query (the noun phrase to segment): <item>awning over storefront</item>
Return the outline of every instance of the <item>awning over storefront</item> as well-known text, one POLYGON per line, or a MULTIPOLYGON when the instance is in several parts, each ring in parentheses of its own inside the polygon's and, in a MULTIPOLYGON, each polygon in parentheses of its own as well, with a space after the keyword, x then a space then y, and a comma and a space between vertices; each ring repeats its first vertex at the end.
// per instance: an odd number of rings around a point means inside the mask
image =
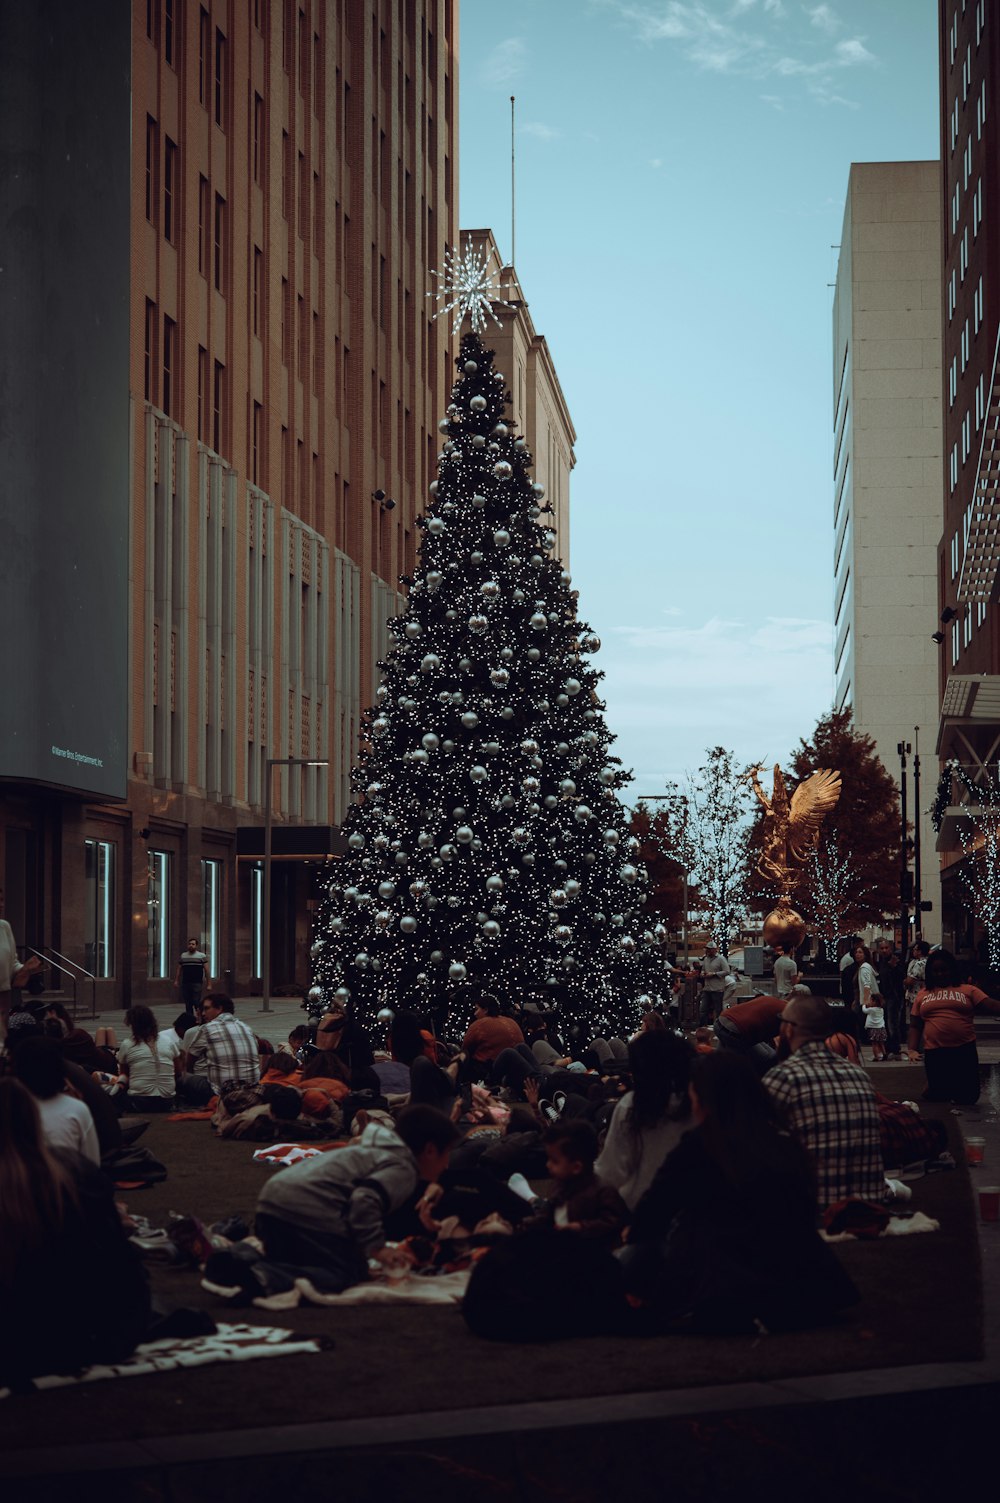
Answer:
MULTIPOLYGON (((344 853, 347 848, 346 839, 338 827, 325 826, 275 824, 271 831, 272 860, 325 860, 344 853)), ((243 825, 237 829, 237 856, 241 859, 263 859, 265 840, 264 825, 243 825)))

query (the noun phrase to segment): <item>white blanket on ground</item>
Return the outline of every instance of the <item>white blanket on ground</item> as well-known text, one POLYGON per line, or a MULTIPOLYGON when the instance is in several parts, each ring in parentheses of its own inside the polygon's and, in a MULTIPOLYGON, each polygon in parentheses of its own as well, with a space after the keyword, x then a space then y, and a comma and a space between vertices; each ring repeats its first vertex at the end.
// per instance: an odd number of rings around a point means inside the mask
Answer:
MULTIPOLYGON (((121 1377, 140 1376, 179 1368, 203 1366, 218 1363, 317 1353, 332 1344, 321 1337, 305 1338, 283 1328, 218 1323, 216 1334, 182 1338, 170 1338, 139 1345, 131 1358, 120 1363, 92 1366, 76 1374, 43 1376, 32 1380, 35 1390, 47 1390, 78 1383, 121 1377)), ((12 1390, 0 1387, 0 1400, 10 1397, 12 1390)))
MULTIPOLYGON (((893 1216, 879 1235, 879 1238, 935 1231, 940 1229, 940 1221, 929 1217, 924 1213, 918 1211, 909 1216, 893 1216)), ((844 1242, 850 1240, 871 1240, 857 1238, 852 1232, 845 1232, 832 1235, 821 1229, 820 1234, 827 1242, 844 1242)))
POLYGON ((326 1296, 323 1303, 333 1306, 345 1306, 367 1304, 420 1304, 457 1305, 463 1299, 470 1276, 470 1268, 449 1273, 425 1276, 410 1274, 400 1280, 377 1279, 353 1286, 337 1295, 326 1296))

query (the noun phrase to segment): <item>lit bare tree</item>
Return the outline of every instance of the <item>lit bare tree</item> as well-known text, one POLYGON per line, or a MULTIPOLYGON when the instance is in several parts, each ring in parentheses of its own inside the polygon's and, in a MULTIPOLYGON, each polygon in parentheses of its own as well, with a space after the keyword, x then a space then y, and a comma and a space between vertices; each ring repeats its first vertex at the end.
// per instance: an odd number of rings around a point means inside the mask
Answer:
POLYGON ((989 966, 991 970, 1000 970, 1000 789, 994 776, 975 782, 964 767, 953 764, 952 771, 956 779, 964 785, 969 794, 971 830, 967 830, 960 824, 959 833, 965 857, 960 873, 974 912, 986 930, 989 966))
POLYGON ((667 785, 673 795, 661 847, 686 870, 697 887, 697 908, 719 949, 727 954, 731 941, 746 918, 748 902, 749 837, 753 796, 747 781, 747 769, 738 765, 732 754, 720 746, 709 750, 706 762, 699 768, 686 774, 682 784, 667 785))
POLYGON ((862 879, 850 854, 842 851, 835 836, 828 835, 811 851, 802 876, 801 890, 803 906, 811 918, 813 927, 831 954, 837 938, 849 932, 856 915, 874 889, 862 879))

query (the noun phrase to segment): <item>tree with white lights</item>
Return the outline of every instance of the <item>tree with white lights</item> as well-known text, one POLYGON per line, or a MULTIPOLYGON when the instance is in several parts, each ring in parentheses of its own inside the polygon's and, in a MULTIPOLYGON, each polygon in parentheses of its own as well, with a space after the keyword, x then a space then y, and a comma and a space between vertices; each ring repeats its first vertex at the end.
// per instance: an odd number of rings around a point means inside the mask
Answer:
MULTIPOLYGON (((601 642, 578 617, 569 575, 552 555, 555 541, 542 485, 531 482, 528 446, 505 416, 505 382, 477 333, 463 338, 429 511, 417 521, 423 536, 406 612, 389 625, 395 641, 364 729, 368 745, 353 776, 357 799, 345 822, 349 851, 330 867, 316 928, 310 1011, 319 1015, 336 992, 366 1021, 411 993, 440 1008, 467 981, 479 981, 511 1001, 542 992, 559 997, 564 1016, 597 1032, 632 1027, 663 984, 658 935, 640 915, 646 880, 617 790, 629 780, 612 749, 591 657, 601 642)), ((453 1027, 469 1021, 459 1006, 453 1027)))

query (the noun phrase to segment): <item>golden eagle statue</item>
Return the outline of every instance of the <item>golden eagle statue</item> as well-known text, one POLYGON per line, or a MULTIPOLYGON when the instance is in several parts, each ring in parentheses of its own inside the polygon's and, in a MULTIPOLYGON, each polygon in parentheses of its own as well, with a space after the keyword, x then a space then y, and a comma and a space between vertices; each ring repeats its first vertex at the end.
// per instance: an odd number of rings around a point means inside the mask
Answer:
POLYGON ((779 896, 776 906, 764 921, 763 936, 766 944, 784 942, 797 947, 805 937, 805 921, 791 906, 791 896, 798 871, 818 844, 820 829, 825 815, 837 805, 841 792, 840 772, 822 768, 802 781, 790 797, 779 765, 774 766, 772 796, 768 799, 757 778, 763 764, 758 764, 747 773, 754 792, 764 810, 761 854, 758 860, 757 871, 764 881, 777 885, 779 896))

